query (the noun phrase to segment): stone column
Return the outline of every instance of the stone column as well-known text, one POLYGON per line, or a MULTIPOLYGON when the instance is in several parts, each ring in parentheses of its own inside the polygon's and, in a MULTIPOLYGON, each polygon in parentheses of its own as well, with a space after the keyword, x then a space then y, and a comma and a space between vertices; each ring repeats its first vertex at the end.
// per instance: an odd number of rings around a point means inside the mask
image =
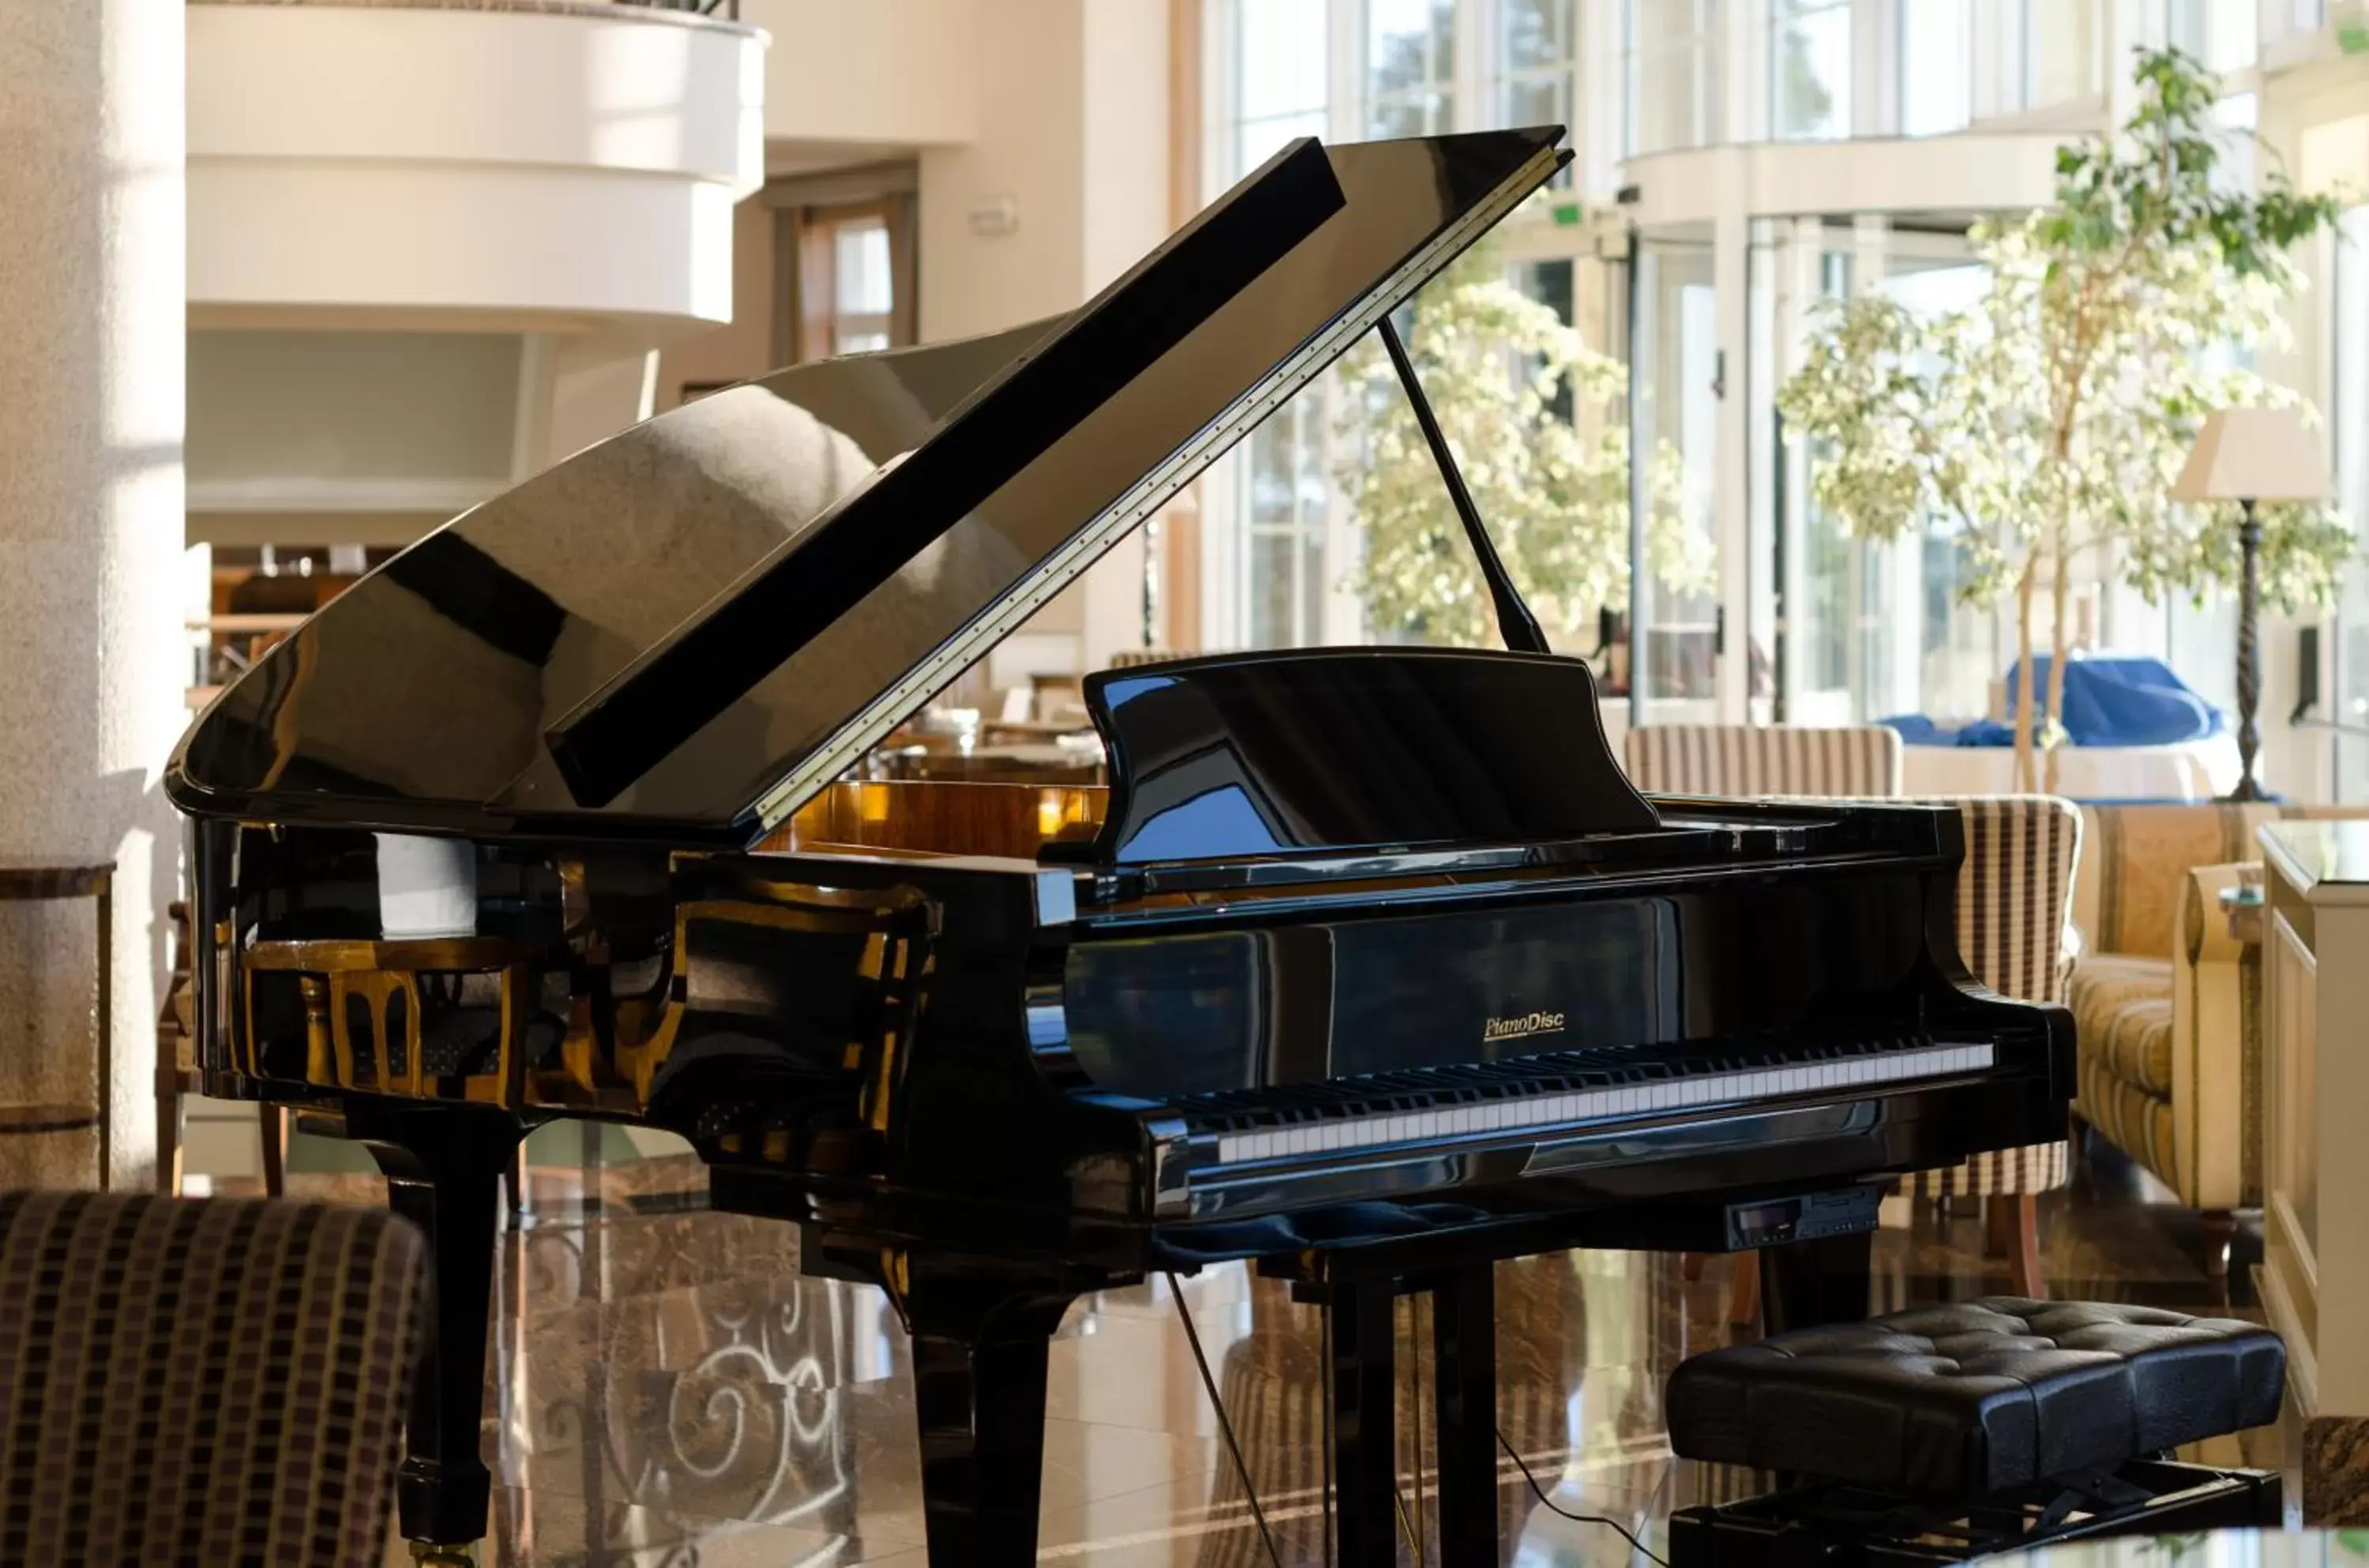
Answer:
MULTIPOLYGON (((166 904, 174 895, 179 830, 159 791, 162 766, 188 715, 180 576, 184 555, 184 0, 0 0, 0 862, 116 863, 112 1002, 113 1173, 118 1185, 145 1182, 153 1166, 154 1041, 166 904)), ((95 1091, 96 912, 91 901, 0 905, 0 1099, 89 1100, 95 1091)), ((0 1139, 0 1184, 88 1185, 95 1175, 94 1139, 75 1134, 0 1139)))

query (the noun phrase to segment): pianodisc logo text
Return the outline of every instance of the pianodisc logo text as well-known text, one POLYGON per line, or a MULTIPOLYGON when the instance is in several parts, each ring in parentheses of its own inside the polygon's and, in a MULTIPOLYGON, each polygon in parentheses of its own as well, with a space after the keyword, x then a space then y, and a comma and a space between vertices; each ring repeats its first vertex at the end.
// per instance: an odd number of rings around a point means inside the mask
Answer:
POLYGON ((1483 1040, 1487 1042, 1559 1032, 1564 1027, 1565 1016, 1562 1013, 1539 1011, 1508 1017, 1484 1019, 1483 1040))

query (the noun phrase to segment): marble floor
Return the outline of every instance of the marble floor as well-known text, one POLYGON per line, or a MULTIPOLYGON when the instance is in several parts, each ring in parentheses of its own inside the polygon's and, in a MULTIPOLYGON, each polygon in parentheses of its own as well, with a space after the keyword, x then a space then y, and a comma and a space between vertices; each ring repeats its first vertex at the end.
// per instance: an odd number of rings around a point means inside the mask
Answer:
MULTIPOLYGON (((572 1568, 825 1568, 925 1562, 905 1337, 876 1289, 798 1276, 796 1232, 775 1223, 701 1210, 695 1162, 534 1171, 532 1215, 504 1238, 485 1449, 497 1475, 494 1529, 481 1562, 572 1568)), ((1738 1482, 1670 1456, 1661 1410, 1663 1378, 1684 1355, 1727 1342, 1728 1264, 1715 1259, 1691 1282, 1674 1255, 1602 1253, 1543 1257, 1500 1266, 1499 1423, 1553 1506, 1539 1498, 1511 1460, 1500 1465, 1503 1561, 1522 1565, 1628 1563, 1631 1549, 1608 1527, 1566 1519, 1560 1510, 1617 1518, 1658 1551, 1669 1513, 1738 1482)), ((1179 1297, 1158 1281, 1080 1301, 1065 1322, 1052 1356, 1040 1559, 1104 1568, 1248 1568, 1269 1562, 1178 1319, 1179 1297)), ((1231 1265, 1180 1282, 1284 1563, 1322 1563, 1326 1541, 1316 1386, 1318 1314, 1231 1265)), ((2228 1287, 2205 1276, 2193 1217, 2150 1200, 2140 1176, 2091 1164, 2077 1188, 2043 1199, 2044 1265, 2054 1294, 2254 1315, 2243 1234, 2228 1287)), ((1876 1248, 1880 1304, 1902 1305, 2004 1291, 2004 1267, 1984 1258, 1978 1216, 1892 1213, 1876 1248)), ((1408 1534, 1424 1539, 1428 1434, 1412 1429, 1419 1333, 1402 1304, 1401 1425, 1408 1534)), ((2192 1457, 2276 1465, 2290 1446, 2273 1427, 2192 1457)), ((297 1193, 371 1199, 372 1180, 297 1177, 297 1193)))

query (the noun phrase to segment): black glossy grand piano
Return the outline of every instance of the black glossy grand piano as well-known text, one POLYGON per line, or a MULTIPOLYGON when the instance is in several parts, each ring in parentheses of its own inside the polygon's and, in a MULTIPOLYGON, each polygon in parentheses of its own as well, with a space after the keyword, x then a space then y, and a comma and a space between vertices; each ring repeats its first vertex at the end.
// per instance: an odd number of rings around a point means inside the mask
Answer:
MULTIPOLYGON (((439 1334, 413 1401, 399 1506, 407 1537, 444 1544, 482 1535, 490 1484, 477 1448, 497 1190, 524 1128, 552 1116, 627 1120, 679 1132, 711 1167, 713 1203, 800 1224, 803 1267, 879 1284, 912 1331, 932 1562, 1017 1564, 1034 1560, 1047 1337, 1076 1294, 1236 1258, 1292 1277, 1328 1315, 1343 1562, 1391 1557, 1391 1295, 1427 1288, 1437 1304, 1441 1530, 1474 1561, 1495 1546, 1490 1261, 1568 1245, 1849 1247, 1883 1175, 2060 1136, 2072 1076, 2069 1019, 1974 987, 1951 937, 1959 818, 1936 809, 1641 798, 1609 759, 1586 667, 1537 651, 1336 648, 1196 659, 1093 676, 1086 695, 1110 759, 1108 788, 864 782, 849 772, 879 741, 1556 170, 1558 130, 1344 145, 1295 143, 1075 315, 989 338, 806 365, 701 400, 590 448, 422 540, 318 613, 204 713, 173 761, 167 788, 190 818, 199 1062, 210 1093, 286 1104, 369 1146, 437 1250, 439 1334)), ((1774 1267, 1771 1311, 1808 1313, 1817 1288, 1774 1267)), ((1475 530, 1508 624, 1522 617, 1475 530)))

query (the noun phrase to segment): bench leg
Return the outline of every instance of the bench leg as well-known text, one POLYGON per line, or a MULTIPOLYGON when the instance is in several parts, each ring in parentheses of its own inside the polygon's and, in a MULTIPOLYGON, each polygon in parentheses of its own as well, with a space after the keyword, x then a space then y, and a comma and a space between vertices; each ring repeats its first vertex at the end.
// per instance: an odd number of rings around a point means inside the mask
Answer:
POLYGON ((1989 1252, 2006 1259, 2013 1294, 2030 1299, 2047 1299, 2046 1285, 2041 1267, 2035 1194, 2008 1194, 1987 1196, 1985 1201, 1989 1252))
POLYGON ((285 1107, 267 1104, 258 1109, 263 1177, 267 1197, 278 1198, 285 1196, 286 1163, 290 1142, 290 1114, 285 1107))
POLYGON ((179 1069, 160 1047, 166 1064, 157 1069, 157 1130, 156 1186, 159 1196, 179 1197, 183 1185, 185 1160, 185 1127, 179 1069))
POLYGON ((2202 1213, 2203 1261, 2207 1277, 2225 1281, 2228 1275, 2230 1244, 2237 1230, 2235 1214, 2226 1209, 2210 1209, 2202 1213))
POLYGON ((1757 1326, 1762 1310, 1760 1253, 1757 1251, 1745 1251, 1734 1253, 1729 1322, 1732 1326, 1749 1329, 1757 1326))

